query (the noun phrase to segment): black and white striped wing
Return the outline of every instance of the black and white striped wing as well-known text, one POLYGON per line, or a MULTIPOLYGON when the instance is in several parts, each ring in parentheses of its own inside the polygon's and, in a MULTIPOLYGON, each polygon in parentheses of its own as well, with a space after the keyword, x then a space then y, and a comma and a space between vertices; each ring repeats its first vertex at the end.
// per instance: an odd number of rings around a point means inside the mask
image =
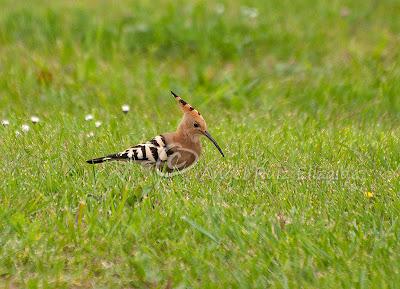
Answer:
POLYGON ((144 165, 159 165, 165 163, 170 155, 173 154, 173 150, 168 148, 166 141, 163 135, 158 135, 151 140, 145 143, 136 145, 121 152, 115 154, 111 154, 104 157, 92 159, 87 161, 87 163, 96 164, 114 160, 119 161, 134 161, 144 165))
POLYGON ((145 143, 137 145, 117 154, 109 156, 111 159, 120 160, 135 161, 139 162, 144 165, 155 165, 158 163, 167 161, 169 154, 165 140, 165 139, 162 135, 158 135, 151 140, 145 143))

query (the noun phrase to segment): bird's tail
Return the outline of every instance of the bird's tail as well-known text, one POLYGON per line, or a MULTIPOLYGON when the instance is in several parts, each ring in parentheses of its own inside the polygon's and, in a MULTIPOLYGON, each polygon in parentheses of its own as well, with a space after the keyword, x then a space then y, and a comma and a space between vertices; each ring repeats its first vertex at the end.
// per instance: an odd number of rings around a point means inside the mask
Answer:
POLYGON ((85 161, 88 163, 91 164, 97 164, 109 161, 117 160, 121 159, 120 158, 119 154, 114 154, 103 157, 97 158, 85 161))

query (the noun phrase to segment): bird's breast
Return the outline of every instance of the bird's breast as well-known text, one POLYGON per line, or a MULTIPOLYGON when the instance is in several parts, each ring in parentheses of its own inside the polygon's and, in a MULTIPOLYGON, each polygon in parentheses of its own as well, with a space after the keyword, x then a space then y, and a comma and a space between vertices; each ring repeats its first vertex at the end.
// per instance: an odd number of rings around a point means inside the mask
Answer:
POLYGON ((169 171, 173 171, 185 169, 195 164, 198 160, 200 156, 201 152, 201 144, 192 145, 188 146, 184 144, 175 143, 167 146, 167 160, 166 164, 169 171))

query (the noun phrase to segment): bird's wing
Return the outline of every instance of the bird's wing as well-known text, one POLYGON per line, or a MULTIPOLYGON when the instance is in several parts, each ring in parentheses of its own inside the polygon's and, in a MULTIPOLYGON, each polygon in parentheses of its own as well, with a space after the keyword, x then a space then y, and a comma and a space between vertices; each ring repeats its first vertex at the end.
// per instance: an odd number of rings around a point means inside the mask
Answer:
POLYGON ((164 136, 158 135, 149 141, 145 143, 139 144, 129 148, 119 153, 107 156, 111 159, 120 160, 137 161, 143 164, 151 165, 166 161, 171 152, 167 149, 167 145, 164 136))
POLYGON ((113 154, 108 155, 104 157, 92 159, 87 161, 88 163, 93 164, 97 164, 109 161, 133 161, 138 162, 143 165, 157 166, 162 165, 167 161, 169 156, 173 154, 173 149, 168 147, 165 137, 162 135, 158 135, 149 141, 129 148, 121 152, 113 154))

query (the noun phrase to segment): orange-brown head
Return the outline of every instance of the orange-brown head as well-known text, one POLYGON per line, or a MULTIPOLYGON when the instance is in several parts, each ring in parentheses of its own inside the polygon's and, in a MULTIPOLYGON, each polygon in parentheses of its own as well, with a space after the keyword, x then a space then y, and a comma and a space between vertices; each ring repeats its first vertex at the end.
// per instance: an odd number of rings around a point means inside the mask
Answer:
POLYGON ((184 114, 183 118, 180 124, 179 123, 178 131, 190 137, 197 137, 201 135, 205 136, 214 144, 223 157, 224 155, 221 149, 217 143, 207 130, 207 125, 202 115, 195 108, 185 101, 182 98, 171 91, 172 94, 178 102, 179 105, 184 114))

